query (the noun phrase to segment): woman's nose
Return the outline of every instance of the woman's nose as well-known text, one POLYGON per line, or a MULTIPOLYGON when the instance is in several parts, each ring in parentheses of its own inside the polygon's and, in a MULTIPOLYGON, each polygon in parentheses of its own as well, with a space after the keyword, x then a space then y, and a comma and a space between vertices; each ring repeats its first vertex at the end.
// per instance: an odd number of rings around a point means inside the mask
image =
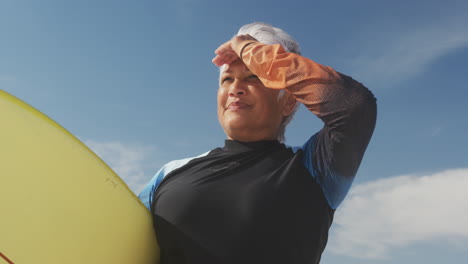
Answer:
POLYGON ((246 89, 245 85, 242 81, 236 80, 231 84, 229 92, 230 97, 231 96, 236 96, 245 95, 247 90, 246 89))

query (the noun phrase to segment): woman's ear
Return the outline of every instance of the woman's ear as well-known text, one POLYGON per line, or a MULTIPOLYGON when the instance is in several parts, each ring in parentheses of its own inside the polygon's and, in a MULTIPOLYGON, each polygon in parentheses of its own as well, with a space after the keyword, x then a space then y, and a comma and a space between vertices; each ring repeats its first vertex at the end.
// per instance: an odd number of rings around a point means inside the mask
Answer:
POLYGON ((294 110, 297 102, 294 96, 291 94, 287 92, 286 91, 281 100, 283 104, 283 109, 282 113, 284 117, 289 116, 294 110))

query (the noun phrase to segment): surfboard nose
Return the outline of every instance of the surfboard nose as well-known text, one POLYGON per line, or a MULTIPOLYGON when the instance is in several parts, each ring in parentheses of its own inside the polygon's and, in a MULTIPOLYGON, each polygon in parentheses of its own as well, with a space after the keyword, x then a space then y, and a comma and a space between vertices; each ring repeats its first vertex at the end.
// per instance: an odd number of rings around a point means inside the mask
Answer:
POLYGON ((44 114, 17 98, 4 91, 0 90, 0 232, 0 263, 66 263, 157 263, 159 252, 153 228, 151 215, 138 198, 128 187, 100 158, 69 132, 44 114))

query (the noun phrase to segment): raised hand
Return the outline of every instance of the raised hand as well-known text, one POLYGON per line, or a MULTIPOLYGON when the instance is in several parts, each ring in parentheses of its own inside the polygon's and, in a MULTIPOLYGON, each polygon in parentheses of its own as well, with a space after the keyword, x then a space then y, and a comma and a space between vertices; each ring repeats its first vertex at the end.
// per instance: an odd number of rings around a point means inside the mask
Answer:
POLYGON ((240 57, 236 54, 235 50, 239 44, 246 40, 258 41, 256 39, 249 35, 238 35, 240 36, 235 36, 230 40, 218 47, 215 51, 216 56, 214 57, 212 61, 215 65, 219 67, 225 64, 230 64, 236 60, 240 57))

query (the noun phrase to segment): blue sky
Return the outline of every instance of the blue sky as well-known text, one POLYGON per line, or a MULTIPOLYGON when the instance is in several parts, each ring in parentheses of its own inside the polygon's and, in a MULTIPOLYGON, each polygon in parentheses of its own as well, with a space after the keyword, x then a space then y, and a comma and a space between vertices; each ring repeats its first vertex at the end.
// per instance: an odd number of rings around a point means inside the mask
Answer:
MULTIPOLYGON (((24 1, 2 0, 0 4, 0 88, 24 100, 48 115, 81 139, 101 156, 137 193, 163 164, 171 160, 197 155, 222 144, 225 136, 217 121, 216 112, 216 97, 218 70, 211 62, 215 49, 233 35, 241 25, 256 21, 267 22, 284 29, 299 41, 304 56, 354 77, 372 90, 378 99, 378 121, 375 133, 348 198, 338 210, 322 263, 457 263, 468 258, 468 173, 467 136, 468 90, 466 84, 468 53, 468 1, 285 1, 225 1, 203 0, 147 1, 24 1)), ((300 145, 322 126, 319 120, 302 107, 287 131, 287 144, 300 145)))

